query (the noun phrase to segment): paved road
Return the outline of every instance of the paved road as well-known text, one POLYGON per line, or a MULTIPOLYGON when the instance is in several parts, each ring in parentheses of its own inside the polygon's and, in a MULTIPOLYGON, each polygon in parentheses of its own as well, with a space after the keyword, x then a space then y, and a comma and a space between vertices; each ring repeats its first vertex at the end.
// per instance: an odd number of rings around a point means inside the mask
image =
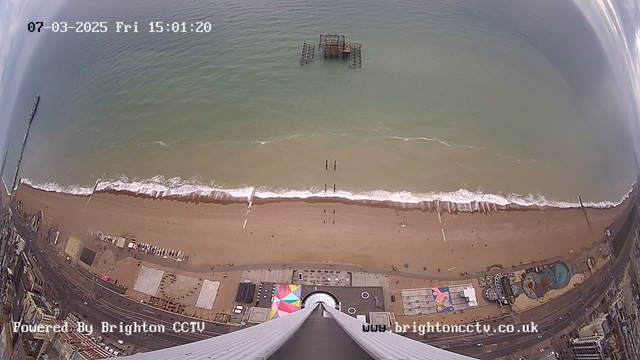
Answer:
MULTIPOLYGON (((476 357, 490 359, 510 354, 549 339, 585 314, 587 309, 598 303, 611 281, 612 277, 618 279, 629 257, 629 250, 633 241, 629 239, 621 256, 616 261, 611 261, 601 270, 582 284, 559 298, 552 300, 546 305, 529 310, 515 316, 506 316, 501 319, 485 322, 495 327, 500 323, 517 325, 534 321, 538 324, 539 333, 526 336, 519 334, 499 334, 488 336, 482 334, 474 336, 454 334, 441 336, 423 341, 433 345, 441 346, 453 351, 476 357), (477 343, 485 344, 478 348, 477 343)), ((42 250, 34 240, 38 236, 16 216, 14 224, 38 260, 44 275, 51 283, 60 296, 61 303, 67 306, 63 311, 72 311, 84 316, 93 323, 104 321, 114 324, 134 322, 165 325, 169 330, 174 322, 200 320, 164 311, 135 301, 120 295, 98 283, 89 281, 61 259, 56 256, 49 257, 53 252, 42 250)), ((116 335, 120 338, 140 347, 153 350, 186 343, 229 332, 232 327, 206 322, 205 332, 201 335, 189 334, 178 334, 171 331, 160 334, 148 334, 116 335)), ((342 265, 322 264, 301 264, 269 264, 215 267, 214 271, 225 271, 288 267, 303 268, 307 267, 369 272, 430 279, 449 280, 467 278, 478 274, 471 274, 465 277, 455 276, 438 276, 376 268, 342 265)), ((138 258, 164 265, 175 266, 175 262, 150 255, 135 252, 138 258)), ((210 267, 192 267, 183 265, 179 268, 190 271, 212 272, 210 267)), ((121 258, 135 254, 121 250, 121 258)), ((557 259, 552 259, 544 263, 552 262, 557 259)))
MULTIPOLYGON (((230 332, 231 326, 205 322, 205 329, 202 334, 190 333, 177 333, 173 331, 173 322, 190 322, 202 320, 165 311, 137 302, 119 294, 95 282, 88 281, 80 275, 68 264, 56 256, 50 257, 50 252, 43 249, 37 243, 37 234, 17 217, 14 224, 18 232, 25 240, 46 280, 57 292, 63 316, 71 311, 92 323, 97 324, 104 322, 117 325, 122 323, 126 325, 134 322, 165 325, 167 331, 163 333, 148 334, 138 333, 127 335, 118 331, 111 335, 144 349, 154 350, 197 341, 230 332)), ((99 332, 101 329, 93 329, 99 332)))
MULTIPOLYGON (((561 331, 590 313, 602 300, 605 296, 608 288, 621 280, 633 246, 633 232, 631 232, 623 250, 618 258, 609 262, 595 274, 580 285, 561 296, 544 305, 529 310, 517 315, 518 321, 512 322, 517 330, 520 325, 534 321, 538 326, 538 333, 529 335, 520 333, 500 334, 489 336, 482 334, 474 337, 454 335, 433 341, 426 340, 429 344, 445 346, 448 350, 483 359, 491 359, 512 354, 552 338, 561 331), (480 342, 484 346, 477 346, 480 342)), ((485 323, 497 326, 492 320, 485 323)))
POLYGON ((631 234, 623 252, 611 267, 601 269, 596 280, 596 284, 590 283, 583 288, 581 296, 564 309, 564 314, 562 318, 551 318, 547 320, 547 325, 544 329, 545 333, 542 339, 536 339, 523 343, 515 344, 495 352, 491 353, 491 356, 486 356, 482 358, 492 359, 498 356, 503 356, 511 354, 534 345, 540 341, 551 338, 574 322, 578 322, 583 317, 585 317, 595 309, 605 296, 608 288, 622 280, 626 266, 629 262, 629 257, 633 243, 633 234, 631 234))

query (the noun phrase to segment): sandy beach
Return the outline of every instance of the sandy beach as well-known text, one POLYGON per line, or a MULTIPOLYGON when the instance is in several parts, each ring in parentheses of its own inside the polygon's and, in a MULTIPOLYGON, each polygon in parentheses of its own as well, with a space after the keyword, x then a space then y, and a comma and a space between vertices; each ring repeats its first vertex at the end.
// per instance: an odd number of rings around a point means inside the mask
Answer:
POLYGON ((238 264, 319 262, 339 263, 402 269, 407 271, 437 274, 486 271, 488 267, 498 264, 507 267, 555 257, 571 258, 582 250, 604 240, 603 232, 627 206, 629 199, 614 209, 586 209, 591 230, 581 209, 556 209, 528 211, 500 211, 496 213, 442 213, 440 222, 438 213, 419 210, 400 210, 380 207, 316 201, 255 204, 247 216, 247 204, 198 203, 96 192, 87 207, 88 197, 46 192, 21 185, 17 197, 25 211, 32 213, 43 208, 45 225, 58 227, 64 242, 71 235, 82 237, 85 228, 111 235, 134 237, 139 241, 186 252, 190 256, 189 265, 208 266, 231 263, 238 264))

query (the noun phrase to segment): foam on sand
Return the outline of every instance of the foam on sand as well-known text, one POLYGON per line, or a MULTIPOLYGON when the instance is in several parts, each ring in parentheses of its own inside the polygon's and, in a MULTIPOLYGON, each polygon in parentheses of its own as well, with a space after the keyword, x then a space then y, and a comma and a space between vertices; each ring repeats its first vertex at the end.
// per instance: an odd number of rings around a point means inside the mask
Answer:
MULTIPOLYGON (((355 193, 342 190, 325 192, 321 189, 314 188, 307 190, 273 189, 260 187, 230 188, 222 188, 193 181, 187 181, 177 177, 166 179, 161 175, 148 179, 130 181, 125 177, 112 181, 99 181, 95 191, 156 198, 165 198, 175 200, 207 202, 228 202, 247 203, 253 200, 257 204, 271 202, 294 201, 332 201, 407 209, 420 209, 424 211, 453 212, 480 212, 487 213, 500 210, 520 210, 550 208, 581 208, 580 202, 557 201, 550 200, 542 195, 522 195, 516 194, 502 195, 462 189, 450 192, 438 192, 418 193, 380 190, 355 193)), ((40 190, 65 194, 88 196, 92 193, 93 188, 74 185, 62 185, 50 182, 41 183, 28 179, 22 179, 21 183, 40 190)), ((636 183, 619 201, 584 202, 583 206, 591 208, 609 208, 617 206, 629 197, 636 183)))

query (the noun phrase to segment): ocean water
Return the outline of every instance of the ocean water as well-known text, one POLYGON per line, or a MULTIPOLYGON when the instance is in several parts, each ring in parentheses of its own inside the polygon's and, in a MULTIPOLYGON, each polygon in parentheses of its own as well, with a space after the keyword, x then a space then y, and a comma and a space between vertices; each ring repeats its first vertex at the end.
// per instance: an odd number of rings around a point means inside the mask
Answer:
POLYGON ((261 196, 326 196, 332 196, 335 183, 338 196, 414 202, 430 198, 567 205, 576 203, 578 194, 593 206, 616 204, 629 190, 638 173, 629 126, 629 92, 614 78, 611 61, 588 22, 571 0, 512 1, 431 0, 427 1, 237 1, 111 1, 102 3, 69 0, 56 16, 57 21, 108 21, 108 33, 43 33, 20 89, 10 134, 11 146, 5 178, 9 184, 34 95, 42 97, 23 160, 22 181, 47 190, 86 193, 100 180, 99 189, 131 190, 163 195, 223 190, 244 197, 256 189, 261 196), (349 41, 363 43, 363 68, 349 70, 347 61, 322 59, 317 48, 320 33, 343 33, 349 41), (210 22, 211 33, 148 33, 151 21, 210 22), (316 45, 316 61, 301 67, 297 61, 304 39, 316 45), (116 33, 116 21, 138 23, 139 33, 116 33))

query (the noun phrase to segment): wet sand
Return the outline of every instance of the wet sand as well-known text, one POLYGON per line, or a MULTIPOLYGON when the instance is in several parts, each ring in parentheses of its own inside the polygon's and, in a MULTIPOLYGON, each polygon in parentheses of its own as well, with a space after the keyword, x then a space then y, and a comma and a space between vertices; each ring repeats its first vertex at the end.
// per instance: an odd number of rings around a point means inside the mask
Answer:
POLYGON ((590 228, 581 209, 555 209, 524 211, 500 211, 489 214, 475 213, 441 214, 441 223, 437 213, 416 209, 408 210, 320 201, 278 202, 253 205, 245 228, 247 205, 236 203, 189 202, 107 193, 94 194, 85 212, 88 197, 45 192, 21 185, 17 197, 26 212, 34 212, 40 207, 44 211, 45 225, 58 226, 63 242, 71 235, 81 236, 84 228, 101 231, 106 234, 134 237, 139 241, 186 252, 191 265, 212 266, 231 263, 240 264, 314 262, 340 263, 401 269, 407 271, 437 274, 486 271, 487 267, 497 264, 507 267, 555 257, 571 258, 583 249, 603 240, 604 230, 625 210, 628 200, 618 207, 609 209, 586 209, 590 228), (445 242, 441 228, 446 232, 445 242))

